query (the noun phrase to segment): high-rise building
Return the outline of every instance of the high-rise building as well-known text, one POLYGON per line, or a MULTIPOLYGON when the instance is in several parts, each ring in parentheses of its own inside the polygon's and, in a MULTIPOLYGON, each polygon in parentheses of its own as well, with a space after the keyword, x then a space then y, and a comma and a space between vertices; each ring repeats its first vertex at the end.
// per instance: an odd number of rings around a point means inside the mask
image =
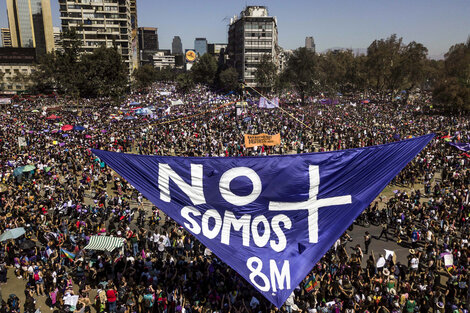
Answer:
POLYGON ((158 29, 153 27, 138 27, 138 35, 139 51, 140 59, 142 64, 151 63, 153 62, 153 55, 159 50, 158 33, 158 29))
POLYGON ((54 44, 55 50, 62 51, 63 49, 62 40, 61 35, 62 37, 62 33, 60 27, 53 27, 54 44))
POLYGON ((315 45, 313 37, 309 36, 311 37, 306 37, 305 42, 305 48, 307 48, 307 49, 312 51, 315 52, 315 45))
POLYGON ((194 45, 194 49, 199 57, 207 53, 207 43, 208 45, 206 38, 195 38, 194 45))
POLYGON ((2 48, 3 47, 12 47, 11 34, 9 28, 1 28, 2 48))
POLYGON ((138 31, 139 41, 139 50, 146 50, 155 51, 159 50, 158 33, 158 29, 153 27, 139 27, 138 31))
POLYGON ((62 26, 63 31, 74 29, 82 40, 81 52, 85 53, 89 53, 101 46, 111 47, 115 46, 121 54, 124 61, 128 64, 130 72, 133 70, 132 45, 131 4, 131 0, 83 0, 79 1, 73 0, 59 0, 62 26))
POLYGON ((181 40, 182 39, 178 36, 174 36, 172 43, 172 54, 175 55, 179 54, 183 54, 183 48, 181 40))
POLYGON ((279 66, 278 50, 279 52, 278 41, 277 21, 276 17, 269 16, 267 8, 263 6, 248 6, 241 12, 239 17, 235 16, 231 19, 229 27, 229 40, 227 48, 230 64, 236 69, 239 74, 239 78, 245 81, 248 86, 256 86, 255 79, 255 73, 261 60, 264 55, 270 56, 275 65, 279 66))
POLYGON ((133 70, 139 66, 139 61, 138 36, 138 32, 137 11, 137 0, 130 0, 130 4, 131 24, 131 48, 132 66, 133 70))
POLYGON ((7 7, 9 26, 11 37, 12 47, 36 48, 36 53, 39 55, 50 52, 54 49, 54 43, 51 12, 50 0, 7 0, 7 7))

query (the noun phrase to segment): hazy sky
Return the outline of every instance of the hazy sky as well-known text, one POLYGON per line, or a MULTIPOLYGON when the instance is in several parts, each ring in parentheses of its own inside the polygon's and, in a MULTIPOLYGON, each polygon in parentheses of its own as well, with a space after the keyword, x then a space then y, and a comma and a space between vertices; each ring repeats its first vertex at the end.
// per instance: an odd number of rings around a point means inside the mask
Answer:
MULTIPOLYGON (((367 48, 373 40, 387 37, 395 33, 407 43, 413 40, 424 44, 428 48, 430 57, 441 55, 447 51, 451 45, 465 41, 470 34, 470 0, 329 0, 261 0, 257 1, 223 0, 200 0, 194 1, 182 0, 164 1, 158 0, 138 0, 138 26, 158 27, 160 49, 170 49, 173 36, 178 35, 182 38, 184 49, 194 47, 194 37, 206 37, 209 42, 227 42, 227 31, 230 17, 241 12, 245 5, 264 5, 268 7, 270 15, 277 16, 280 46, 287 49, 293 49, 304 45, 305 36, 313 36, 319 52, 334 47, 359 48, 367 48)), ((7 27, 6 0, 0 0, 0 26, 7 27)), ((60 25, 58 6, 58 0, 51 0, 54 27, 60 25)))

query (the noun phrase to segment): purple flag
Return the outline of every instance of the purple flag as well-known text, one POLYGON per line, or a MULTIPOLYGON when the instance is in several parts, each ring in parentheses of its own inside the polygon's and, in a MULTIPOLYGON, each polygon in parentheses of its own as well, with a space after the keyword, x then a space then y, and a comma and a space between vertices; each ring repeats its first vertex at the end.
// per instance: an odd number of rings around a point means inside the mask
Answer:
POLYGON ((449 144, 462 151, 466 152, 470 151, 470 143, 455 143, 449 142, 449 144))

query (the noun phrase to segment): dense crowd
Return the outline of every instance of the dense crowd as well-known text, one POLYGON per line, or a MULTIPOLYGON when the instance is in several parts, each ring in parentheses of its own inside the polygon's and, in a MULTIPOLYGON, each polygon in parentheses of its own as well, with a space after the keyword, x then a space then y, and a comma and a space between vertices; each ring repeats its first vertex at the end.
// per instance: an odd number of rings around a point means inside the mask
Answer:
MULTIPOLYGON (((429 95, 421 93, 413 104, 389 103, 372 98, 365 104, 356 96, 341 96, 338 104, 282 104, 282 109, 268 110, 245 104, 236 109, 237 96, 233 94, 219 95, 199 85, 192 93, 179 94, 172 83, 155 85, 150 92, 132 94, 120 104, 111 103, 106 99, 72 101, 65 98, 40 98, 21 100, 3 106, 0 117, 0 234, 19 226, 26 228, 25 236, 0 242, 0 280, 3 284, 2 312, 35 312, 38 298, 45 297, 48 306, 58 312, 272 312, 468 312, 470 210, 469 206, 470 156, 450 146, 449 141, 470 142, 470 120, 468 116, 442 115, 431 109, 429 95), (205 156, 241 156, 300 153, 354 148, 387 143, 433 132, 437 136, 393 181, 397 191, 394 197, 377 199, 359 219, 364 220, 379 216, 383 237, 410 247, 408 261, 405 265, 383 254, 374 254, 369 249, 371 234, 364 235, 364 245, 357 245, 351 254, 343 245, 349 238, 345 233, 293 293, 282 308, 276 309, 235 272, 222 263, 196 239, 142 198, 140 194, 91 153, 91 148, 156 155, 205 156), (118 249, 108 252, 83 249, 93 235, 109 235, 125 238, 124 254, 118 249), (281 134, 281 144, 276 147, 244 147, 243 134, 281 134), (11 273, 25 282, 25 303, 20 303, 19 298, 5 293, 11 273), (303 284, 315 281, 313 290, 307 290, 303 284), (65 125, 82 126, 65 132, 65 125)), ((293 97, 281 97, 281 104, 293 97)))

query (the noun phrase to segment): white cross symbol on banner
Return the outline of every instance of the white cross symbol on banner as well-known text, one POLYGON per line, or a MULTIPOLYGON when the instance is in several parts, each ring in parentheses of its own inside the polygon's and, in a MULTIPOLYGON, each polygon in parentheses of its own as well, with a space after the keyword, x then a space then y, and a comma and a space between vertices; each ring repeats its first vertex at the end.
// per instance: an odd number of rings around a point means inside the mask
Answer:
POLYGON ((321 199, 317 199, 320 183, 319 166, 313 165, 309 165, 309 178, 310 182, 309 195, 309 199, 301 202, 269 202, 269 211, 285 211, 308 210, 308 219, 309 241, 311 243, 318 243, 318 212, 319 208, 323 207, 341 205, 352 204, 351 195, 340 196, 321 199))

